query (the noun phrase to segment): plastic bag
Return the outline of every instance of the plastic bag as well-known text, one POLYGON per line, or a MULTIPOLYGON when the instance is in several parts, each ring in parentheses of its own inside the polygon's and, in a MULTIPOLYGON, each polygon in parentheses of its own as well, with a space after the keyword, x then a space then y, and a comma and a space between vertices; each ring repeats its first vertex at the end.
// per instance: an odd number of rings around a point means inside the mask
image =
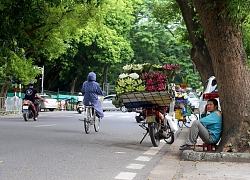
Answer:
POLYGON ((176 121, 175 123, 175 119, 169 116, 166 117, 172 131, 174 132, 178 131, 178 127, 176 121))

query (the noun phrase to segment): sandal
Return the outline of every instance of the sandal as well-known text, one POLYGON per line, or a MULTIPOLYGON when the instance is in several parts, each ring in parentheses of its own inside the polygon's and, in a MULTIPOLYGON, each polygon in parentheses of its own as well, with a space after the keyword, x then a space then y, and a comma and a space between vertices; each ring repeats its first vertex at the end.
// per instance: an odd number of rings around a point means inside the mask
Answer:
POLYGON ((185 146, 179 149, 180 150, 193 150, 195 148, 190 146, 190 145, 185 145, 185 146))
POLYGON ((179 147, 182 148, 188 145, 186 144, 182 145, 179 147))

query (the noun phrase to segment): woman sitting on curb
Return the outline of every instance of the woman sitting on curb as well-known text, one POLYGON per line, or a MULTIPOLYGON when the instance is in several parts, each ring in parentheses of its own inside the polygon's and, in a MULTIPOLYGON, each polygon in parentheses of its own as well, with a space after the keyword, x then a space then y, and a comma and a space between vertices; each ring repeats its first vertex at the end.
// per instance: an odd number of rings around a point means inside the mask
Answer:
POLYGON ((218 101, 215 99, 210 99, 208 101, 204 111, 203 114, 207 114, 207 110, 210 114, 204 117, 199 120, 194 121, 190 129, 186 142, 186 144, 181 146, 179 150, 193 150, 198 138, 198 136, 201 138, 204 143, 209 144, 216 144, 219 140, 221 135, 222 129, 222 117, 221 113, 218 109, 218 101))

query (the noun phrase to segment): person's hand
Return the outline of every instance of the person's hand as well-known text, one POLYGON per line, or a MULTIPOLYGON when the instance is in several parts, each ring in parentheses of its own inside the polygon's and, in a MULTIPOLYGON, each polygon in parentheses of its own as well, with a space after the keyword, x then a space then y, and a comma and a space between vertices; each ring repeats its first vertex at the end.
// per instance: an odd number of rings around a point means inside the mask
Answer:
POLYGON ((203 114, 207 114, 207 105, 206 105, 203 112, 201 113, 203 114))
POLYGON ((104 91, 102 91, 103 96, 107 95, 106 94, 106 92, 104 91))

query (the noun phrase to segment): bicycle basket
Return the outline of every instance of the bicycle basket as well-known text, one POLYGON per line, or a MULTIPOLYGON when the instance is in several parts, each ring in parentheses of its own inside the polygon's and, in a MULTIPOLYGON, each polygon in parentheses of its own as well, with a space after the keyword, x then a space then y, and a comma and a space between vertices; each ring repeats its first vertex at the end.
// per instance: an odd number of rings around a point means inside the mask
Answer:
POLYGON ((184 119, 184 117, 182 113, 182 109, 176 109, 175 112, 175 119, 182 120, 184 119))

